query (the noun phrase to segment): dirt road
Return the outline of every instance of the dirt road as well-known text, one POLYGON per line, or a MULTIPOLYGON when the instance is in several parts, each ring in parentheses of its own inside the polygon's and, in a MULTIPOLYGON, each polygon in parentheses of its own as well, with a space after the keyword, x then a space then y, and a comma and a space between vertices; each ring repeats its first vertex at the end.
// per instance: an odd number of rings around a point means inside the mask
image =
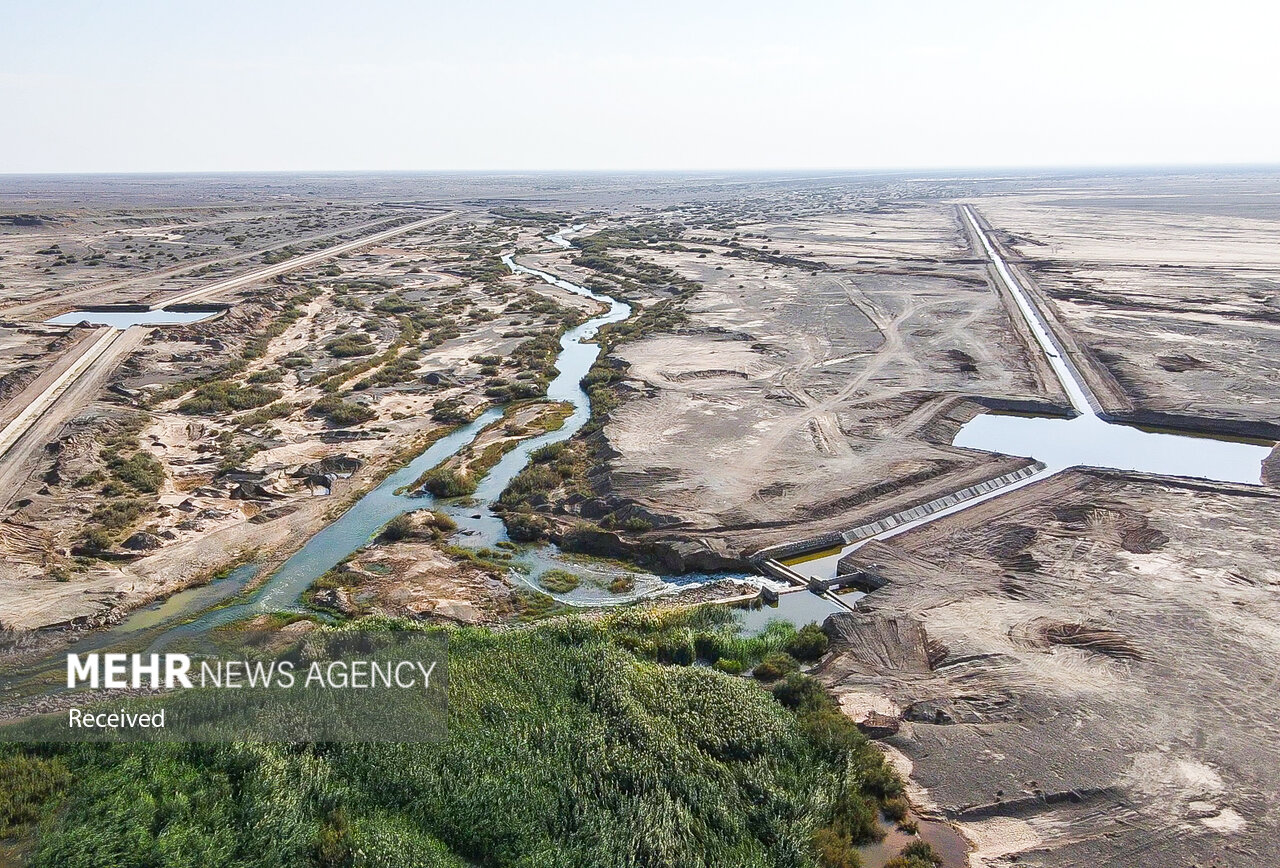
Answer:
POLYGON ((262 281, 281 274, 311 265, 324 260, 440 222, 455 216, 457 212, 451 211, 389 229, 259 269, 225 280, 161 299, 152 304, 152 310, 179 304, 189 303, 255 282, 262 281))
POLYGON ((96 338, 78 345, 76 359, 7 425, 0 437, 0 504, 7 505, 35 465, 34 456, 57 432, 61 425, 96 397, 117 365, 139 345, 150 329, 143 327, 134 327, 127 330, 106 329, 96 338))
POLYGON ((369 230, 390 223, 395 217, 370 221, 356 225, 301 236, 252 250, 235 252, 228 255, 206 258, 125 278, 94 283, 69 292, 64 291, 52 296, 0 308, 0 314, 7 318, 26 318, 43 313, 56 312, 57 307, 69 308, 75 303, 90 303, 101 299, 104 293, 148 281, 166 280, 183 276, 202 269, 246 261, 254 257, 341 234, 369 230))

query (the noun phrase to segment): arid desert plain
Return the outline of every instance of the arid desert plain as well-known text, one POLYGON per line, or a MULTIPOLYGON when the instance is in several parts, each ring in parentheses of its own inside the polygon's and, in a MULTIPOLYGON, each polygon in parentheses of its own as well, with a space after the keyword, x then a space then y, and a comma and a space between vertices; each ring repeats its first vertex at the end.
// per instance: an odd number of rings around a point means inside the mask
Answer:
MULTIPOLYGON (((824 625, 831 649, 809 669, 905 774, 913 809, 951 865, 1280 865, 1280 748, 1273 730, 1280 690, 1280 175, 1268 170, 1204 170, 1154 174, 902 175, 335 175, 0 177, 0 627, 7 673, 17 676, 76 643, 150 639, 182 621, 305 633, 312 619, 269 619, 278 610, 350 620, 378 615, 515 630, 550 619, 723 603, 760 628, 770 616, 824 625)), ((9 718, 57 701, 17 687, 1 698, 9 718)))

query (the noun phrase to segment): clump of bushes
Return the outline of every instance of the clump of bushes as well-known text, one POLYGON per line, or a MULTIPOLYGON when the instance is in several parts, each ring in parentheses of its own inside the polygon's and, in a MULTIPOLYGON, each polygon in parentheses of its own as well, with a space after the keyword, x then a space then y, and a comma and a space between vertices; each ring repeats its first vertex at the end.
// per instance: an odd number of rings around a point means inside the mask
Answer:
POLYGON ((88 527, 81 536, 81 546, 89 553, 100 553, 110 551, 114 544, 114 537, 103 527, 88 527))
POLYGON ((511 512, 546 502, 550 494, 562 486, 585 488, 587 473, 592 464, 590 448, 587 444, 577 441, 562 441, 541 447, 531 453, 529 463, 508 485, 499 498, 497 506, 500 510, 505 510, 504 519, 510 521, 511 512))
POLYGON ((415 310, 416 305, 398 294, 392 293, 379 300, 374 306, 374 310, 382 313, 395 314, 406 313, 415 310))
POLYGON ((776 652, 767 656, 755 667, 753 674, 756 679, 763 681, 775 681, 798 670, 799 666, 798 662, 790 655, 784 652, 776 652))
POLYGON ((543 537, 549 529, 549 523, 545 518, 529 512, 510 512, 503 515, 508 535, 513 540, 524 542, 535 541, 543 537))
POLYGON ((329 424, 339 427, 346 427, 366 422, 376 417, 376 413, 365 406, 345 401, 336 395, 326 395, 319 399, 309 408, 308 413, 315 416, 324 418, 329 424))
POLYGON ((148 452, 140 451, 126 458, 112 457, 108 459, 108 466, 116 478, 139 492, 154 493, 159 490, 165 479, 165 473, 162 463, 148 452))
POLYGON ((439 539, 446 534, 457 529, 456 522, 444 512, 419 510, 414 512, 400 514, 387 523, 379 534, 379 540, 385 542, 397 542, 409 539, 439 539))
POLYGON ((130 526, 139 519, 148 508, 147 504, 141 499, 120 498, 106 502, 95 508, 90 517, 92 521, 109 530, 120 530, 130 526))
POLYGON ((435 510, 432 514, 434 525, 443 532, 450 533, 457 530, 457 524, 451 516, 441 511, 435 510))
POLYGON ((335 358, 348 358, 369 355, 375 352, 375 347, 368 334, 361 332, 354 332, 331 340, 325 344, 326 351, 335 358))
POLYGON ((439 467, 425 473, 422 478, 421 487, 437 497, 447 498, 465 496, 474 493, 477 487, 477 481, 471 474, 459 470, 443 467, 439 467))
POLYGON ((395 517, 384 526, 380 534, 380 538, 389 542, 395 542, 410 538, 416 535, 417 530, 411 517, 407 514, 402 514, 395 517))
POLYGON ((251 374, 246 378, 248 383, 253 384, 278 383, 282 380, 284 372, 282 368, 276 367, 262 369, 251 374))
POLYGON ((912 841, 898 855, 885 864, 885 868, 934 868, 943 864, 943 859, 926 841, 912 841))
POLYGON ((791 640, 786 644, 785 649, 789 655, 799 661, 810 662, 818 660, 826 653, 829 643, 829 639, 818 624, 808 624, 801 628, 791 640))
POLYGON ((900 796, 885 800, 882 806, 882 810, 887 819, 896 823, 900 822, 906 818, 909 812, 909 804, 905 797, 900 796))
POLYGON ((178 406, 178 412, 190 415, 225 415, 235 412, 253 409, 275 402, 283 396, 278 390, 257 385, 243 386, 230 381, 220 380, 202 384, 196 387, 193 395, 178 406))
POLYGON ((554 593, 566 593, 575 589, 580 583, 580 579, 577 575, 561 569, 552 569, 544 572, 537 577, 538 584, 545 589, 554 593))
POLYGON ((472 417, 471 411, 464 407, 461 400, 456 398, 440 399, 433 404, 431 415, 434 420, 449 423, 465 423, 471 421, 472 417))

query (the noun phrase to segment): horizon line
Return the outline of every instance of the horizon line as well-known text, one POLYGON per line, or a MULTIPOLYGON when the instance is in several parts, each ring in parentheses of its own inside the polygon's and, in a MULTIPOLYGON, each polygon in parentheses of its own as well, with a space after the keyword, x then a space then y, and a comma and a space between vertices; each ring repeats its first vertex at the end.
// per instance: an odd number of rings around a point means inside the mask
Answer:
POLYGON ((889 175, 953 173, 964 175, 971 173, 1017 174, 1059 172, 1154 171, 1187 170, 1280 170, 1280 160, 1272 161, 1198 162, 1124 162, 1108 163, 999 165, 995 164, 942 166, 870 167, 764 167, 740 168, 714 167, 658 168, 467 168, 463 169, 355 168, 181 169, 117 170, 0 171, 0 178, 45 177, 145 177, 170 176, 296 175, 305 174, 330 175, 678 175, 703 174, 744 175, 814 174, 851 175, 889 175))

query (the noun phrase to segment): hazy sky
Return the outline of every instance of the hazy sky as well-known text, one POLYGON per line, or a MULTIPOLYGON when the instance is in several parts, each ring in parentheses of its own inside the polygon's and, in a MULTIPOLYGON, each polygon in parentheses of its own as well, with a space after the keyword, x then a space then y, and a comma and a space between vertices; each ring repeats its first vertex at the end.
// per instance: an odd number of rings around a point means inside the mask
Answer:
POLYGON ((0 0, 0 172, 341 169, 467 169, 890 168, 1280 162, 1280 72, 1276 65, 1280 13, 1272 2, 898 2, 568 0, 564 2, 241 0, 79 2, 0 0))

